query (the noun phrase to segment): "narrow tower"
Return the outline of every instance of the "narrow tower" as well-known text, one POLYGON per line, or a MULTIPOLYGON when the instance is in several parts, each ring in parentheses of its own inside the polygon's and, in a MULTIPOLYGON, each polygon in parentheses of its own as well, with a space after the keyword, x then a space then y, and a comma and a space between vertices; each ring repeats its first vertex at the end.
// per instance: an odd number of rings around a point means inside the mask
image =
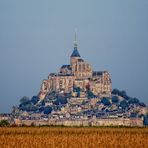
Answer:
POLYGON ((80 57, 80 55, 78 51, 78 50, 77 37, 76 32, 75 30, 75 34, 74 45, 74 49, 72 54, 71 57, 80 57))
POLYGON ((72 53, 70 59, 70 63, 72 68, 72 72, 74 75, 75 71, 77 71, 77 62, 79 58, 80 60, 80 55, 78 51, 77 37, 76 32, 75 30, 75 34, 74 45, 74 49, 72 53))

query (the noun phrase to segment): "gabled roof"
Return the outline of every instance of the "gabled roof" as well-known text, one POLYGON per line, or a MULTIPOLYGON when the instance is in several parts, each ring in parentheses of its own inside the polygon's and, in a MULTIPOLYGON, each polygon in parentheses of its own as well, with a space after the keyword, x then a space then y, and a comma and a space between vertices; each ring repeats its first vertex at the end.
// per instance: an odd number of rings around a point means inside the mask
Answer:
POLYGON ((71 56, 72 57, 80 57, 80 55, 77 49, 78 48, 74 48, 73 52, 71 56))
POLYGON ((82 59, 78 59, 78 62, 84 62, 84 60, 82 59))
POLYGON ((103 73, 103 71, 93 71, 93 76, 101 76, 103 73))
POLYGON ((61 69, 62 68, 67 68, 68 67, 69 69, 70 65, 62 65, 61 69))
POLYGON ((62 65, 62 67, 60 68, 64 69, 62 68, 66 68, 70 70, 71 70, 71 66, 69 65, 62 65))

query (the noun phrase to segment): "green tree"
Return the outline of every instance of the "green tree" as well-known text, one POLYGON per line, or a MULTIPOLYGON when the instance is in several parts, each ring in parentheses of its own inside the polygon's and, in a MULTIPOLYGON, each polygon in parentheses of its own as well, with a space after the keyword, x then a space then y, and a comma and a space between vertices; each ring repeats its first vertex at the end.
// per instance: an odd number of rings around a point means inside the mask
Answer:
POLYGON ((102 103, 107 106, 111 105, 111 104, 109 100, 110 98, 103 97, 101 101, 101 103, 102 103))
POLYGON ((120 102, 120 106, 122 109, 126 109, 128 106, 128 104, 126 100, 124 100, 120 102))
POLYGON ((48 106, 44 108, 44 114, 50 114, 52 110, 53 109, 49 106, 48 106))
POLYGON ((20 99, 20 104, 25 105, 30 103, 30 101, 29 97, 25 96, 20 99))
POLYGON ((118 97, 116 96, 112 96, 111 101, 112 99, 112 103, 118 103, 119 101, 118 97))
POLYGON ((95 96, 92 91, 88 90, 87 93, 88 100, 89 99, 95 97, 95 96))
POLYGON ((9 126, 11 124, 6 120, 1 120, 0 123, 1 128, 2 127, 9 126))
POLYGON ((37 96, 33 96, 31 99, 31 103, 35 105, 36 104, 38 103, 39 99, 39 97, 37 96))
POLYGON ((144 117, 144 125, 148 126, 148 115, 147 113, 144 117))

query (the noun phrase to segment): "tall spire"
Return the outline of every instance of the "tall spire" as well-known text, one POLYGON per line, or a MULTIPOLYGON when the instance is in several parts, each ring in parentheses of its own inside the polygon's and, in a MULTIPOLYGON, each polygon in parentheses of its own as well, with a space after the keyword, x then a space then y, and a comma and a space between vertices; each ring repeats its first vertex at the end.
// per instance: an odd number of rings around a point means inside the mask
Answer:
POLYGON ((80 57, 80 55, 77 48, 78 48, 77 41, 77 37, 76 30, 75 28, 75 32, 74 45, 74 49, 72 54, 71 57, 80 57))
POLYGON ((77 31, 75 28, 75 34, 74 45, 74 49, 77 49, 77 45, 78 47, 77 42, 77 33, 76 35, 77 31))

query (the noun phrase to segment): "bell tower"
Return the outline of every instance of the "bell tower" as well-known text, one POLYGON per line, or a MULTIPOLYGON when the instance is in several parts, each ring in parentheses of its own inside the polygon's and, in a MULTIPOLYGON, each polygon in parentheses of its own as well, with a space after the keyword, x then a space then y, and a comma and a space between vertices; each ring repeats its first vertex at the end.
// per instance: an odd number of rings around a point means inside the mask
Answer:
POLYGON ((74 49, 72 54, 71 55, 70 60, 70 64, 72 68, 72 73, 74 74, 77 70, 78 72, 77 62, 79 58, 80 60, 80 55, 78 51, 78 47, 77 40, 76 32, 75 30, 75 34, 74 45, 74 49))

